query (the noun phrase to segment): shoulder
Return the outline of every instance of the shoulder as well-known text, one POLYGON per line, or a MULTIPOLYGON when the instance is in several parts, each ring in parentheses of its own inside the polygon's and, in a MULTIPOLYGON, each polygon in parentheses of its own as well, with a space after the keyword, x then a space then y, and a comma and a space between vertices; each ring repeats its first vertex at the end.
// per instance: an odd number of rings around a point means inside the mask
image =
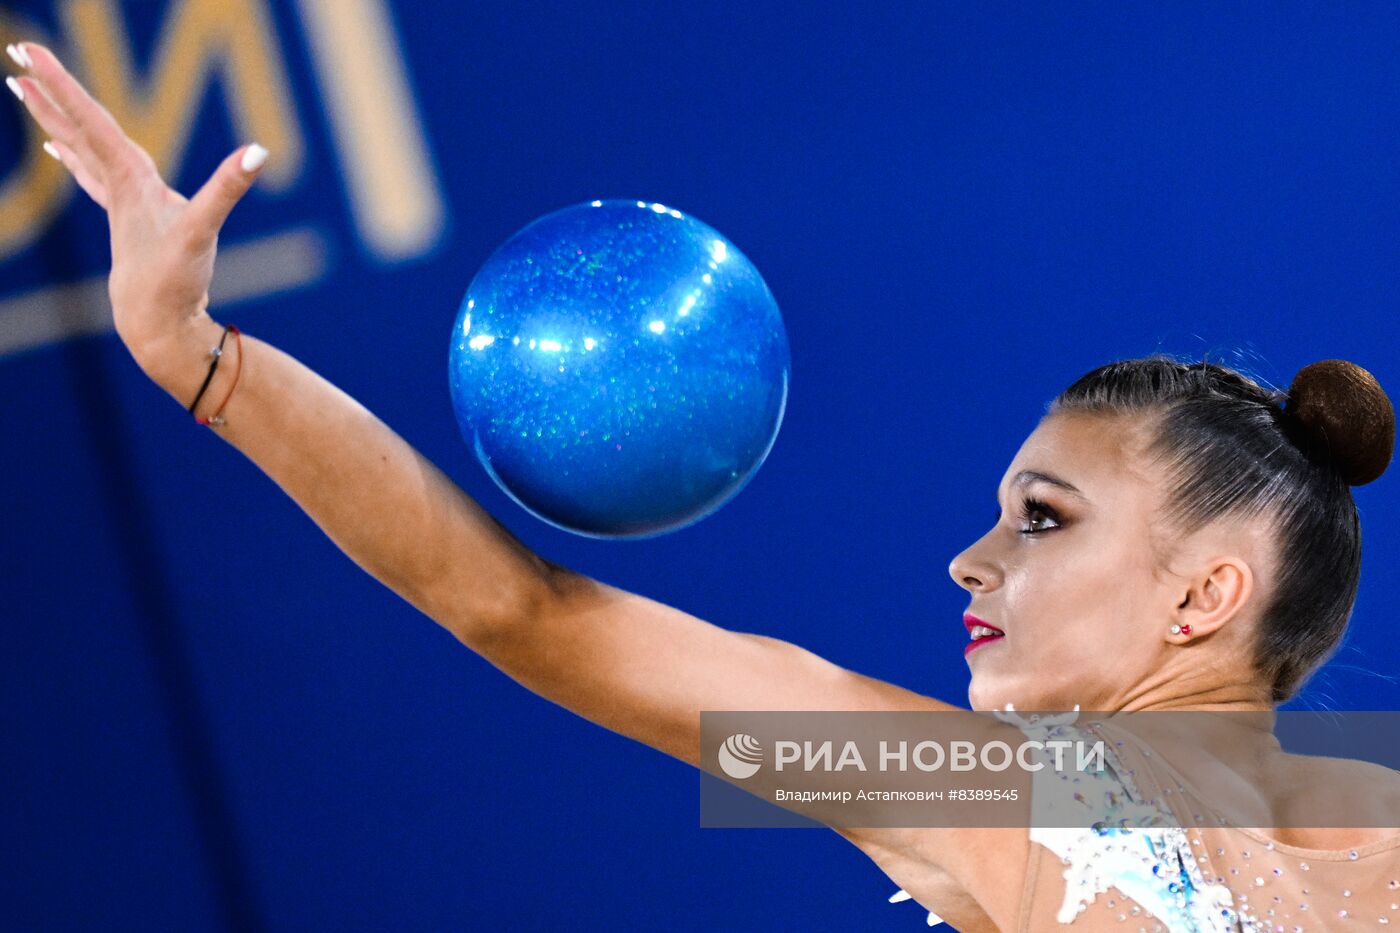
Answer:
POLYGON ((1400 833, 1397 817, 1400 812, 1400 772, 1372 762, 1339 758, 1288 755, 1282 768, 1281 793, 1276 802, 1279 826, 1290 826, 1328 824, 1339 828, 1293 830, 1290 834, 1296 837, 1316 837, 1307 842, 1295 841, 1291 844, 1320 846, 1356 844, 1388 838, 1400 833), (1317 792, 1326 787, 1326 794, 1317 792))
POLYGON ((1400 793, 1400 773, 1381 764, 1363 760, 1328 757, 1289 755, 1290 763, 1296 777, 1306 780, 1318 780, 1331 782, 1336 789, 1340 791, 1382 795, 1393 802, 1400 793))

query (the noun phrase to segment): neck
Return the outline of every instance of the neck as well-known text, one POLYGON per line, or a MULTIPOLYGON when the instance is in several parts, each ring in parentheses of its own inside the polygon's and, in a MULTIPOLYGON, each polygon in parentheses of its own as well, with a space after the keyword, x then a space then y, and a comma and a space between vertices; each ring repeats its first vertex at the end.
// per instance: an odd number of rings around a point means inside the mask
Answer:
POLYGON ((1276 749, 1280 746, 1274 732, 1277 720, 1276 707, 1264 689, 1251 682, 1195 687, 1178 679, 1145 685, 1116 706, 1115 717, 1124 714, 1119 721, 1152 744, 1192 746, 1223 758, 1245 750, 1276 749), (1171 712, 1177 715, 1146 715, 1171 712))
POLYGON ((1191 710, 1229 712, 1274 712, 1275 706, 1270 691, 1252 677, 1220 677, 1216 674, 1211 684, 1193 683, 1193 678, 1178 676, 1162 676, 1158 679, 1142 683, 1122 697, 1110 708, 1121 711, 1172 710, 1191 710))

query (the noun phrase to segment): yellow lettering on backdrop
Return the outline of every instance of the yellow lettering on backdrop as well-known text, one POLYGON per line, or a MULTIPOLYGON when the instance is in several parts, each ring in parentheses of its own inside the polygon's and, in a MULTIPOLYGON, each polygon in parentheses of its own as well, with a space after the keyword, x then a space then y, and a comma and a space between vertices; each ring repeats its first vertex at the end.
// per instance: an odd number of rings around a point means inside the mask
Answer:
POLYGON ((299 7, 347 184, 359 237, 382 260, 400 260, 422 254, 436 242, 444 227, 445 211, 392 22, 384 0, 300 0, 299 7))

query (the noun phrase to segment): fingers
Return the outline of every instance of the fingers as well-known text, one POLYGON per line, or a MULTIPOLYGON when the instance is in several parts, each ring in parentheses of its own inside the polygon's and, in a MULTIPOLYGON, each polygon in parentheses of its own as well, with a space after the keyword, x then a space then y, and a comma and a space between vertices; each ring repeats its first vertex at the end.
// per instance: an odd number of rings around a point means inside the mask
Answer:
POLYGON ((268 155, 268 151, 256 143, 236 150, 224 160, 212 176, 191 199, 190 218, 194 231, 212 236, 217 234, 230 212, 251 186, 268 155))
POLYGON ((47 132, 70 149, 92 177, 100 179, 111 194, 128 180, 136 179, 155 170, 148 156, 124 134, 109 112, 94 100, 46 47, 30 42, 15 45, 11 57, 19 63, 29 61, 28 75, 15 81, 24 90, 24 102, 47 132), (42 88, 43 94, 32 93, 35 88, 42 88))
POLYGON ((72 149, 77 140, 77 129, 67 117, 53 102, 41 86, 30 77, 20 76, 5 79, 12 88, 21 88, 15 96, 23 95, 22 100, 34 119, 49 137, 58 141, 72 149))
POLYGON ((45 141, 44 150, 68 168, 81 188, 100 206, 105 210, 109 208, 109 201, 106 190, 100 181, 94 178, 69 147, 56 140, 45 141))
MULTIPOLYGON (((76 129, 68 119, 53 103, 42 88, 31 79, 24 77, 7 77, 7 83, 12 89, 18 86, 17 98, 22 94, 22 99, 39 125, 51 138, 45 145, 45 150, 68 168, 85 192, 105 209, 109 206, 106 188, 72 148, 76 135, 76 129)), ((10 46, 7 51, 14 50, 15 46, 10 46)), ((11 53, 11 58, 20 61, 11 53)))

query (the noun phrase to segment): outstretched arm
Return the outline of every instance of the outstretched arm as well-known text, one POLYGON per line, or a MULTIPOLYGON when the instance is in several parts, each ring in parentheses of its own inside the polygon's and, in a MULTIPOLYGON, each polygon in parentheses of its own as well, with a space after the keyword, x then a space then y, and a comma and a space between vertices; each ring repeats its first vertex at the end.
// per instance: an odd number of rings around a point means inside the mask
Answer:
MULTIPOLYGON (((701 710, 952 710, 956 707, 842 668, 788 642, 720 628, 678 610, 559 567, 529 551, 435 467, 364 407, 292 357, 253 336, 232 342, 195 414, 208 416, 228 396, 217 431, 279 485, 351 559, 525 687, 607 728, 698 765, 701 710)), ((44 48, 27 42, 11 54, 26 71, 17 81, 27 109, 51 137, 53 148, 81 186, 108 214, 113 259, 109 287, 116 331, 143 370, 181 405, 189 406, 205 377, 209 351, 224 331, 206 312, 218 233, 230 211, 255 180, 264 152, 244 147, 231 154, 190 200, 166 187, 152 161, 44 48)), ((949 877, 1005 926, 1011 926, 1028 845, 1024 836, 1002 830, 843 830, 843 834, 913 890, 938 888, 949 877)))
MULTIPOLYGON (((584 717, 693 763, 698 761, 699 711, 706 709, 951 709, 907 690, 847 671, 793 645, 763 636, 728 631, 675 609, 561 568, 529 551, 455 484, 367 409, 294 358, 250 334, 225 343, 225 354, 195 413, 208 416, 228 396, 217 431, 275 481, 352 560, 523 685, 584 717)), ((151 160, 45 48, 28 42, 19 55, 30 62, 19 82, 29 111, 45 129, 80 185, 108 212, 113 260, 109 289, 117 332, 143 370, 184 407, 192 403, 206 375, 210 350, 224 330, 206 311, 219 228, 256 177, 262 153, 250 147, 233 152, 191 200, 166 187, 151 160)))

